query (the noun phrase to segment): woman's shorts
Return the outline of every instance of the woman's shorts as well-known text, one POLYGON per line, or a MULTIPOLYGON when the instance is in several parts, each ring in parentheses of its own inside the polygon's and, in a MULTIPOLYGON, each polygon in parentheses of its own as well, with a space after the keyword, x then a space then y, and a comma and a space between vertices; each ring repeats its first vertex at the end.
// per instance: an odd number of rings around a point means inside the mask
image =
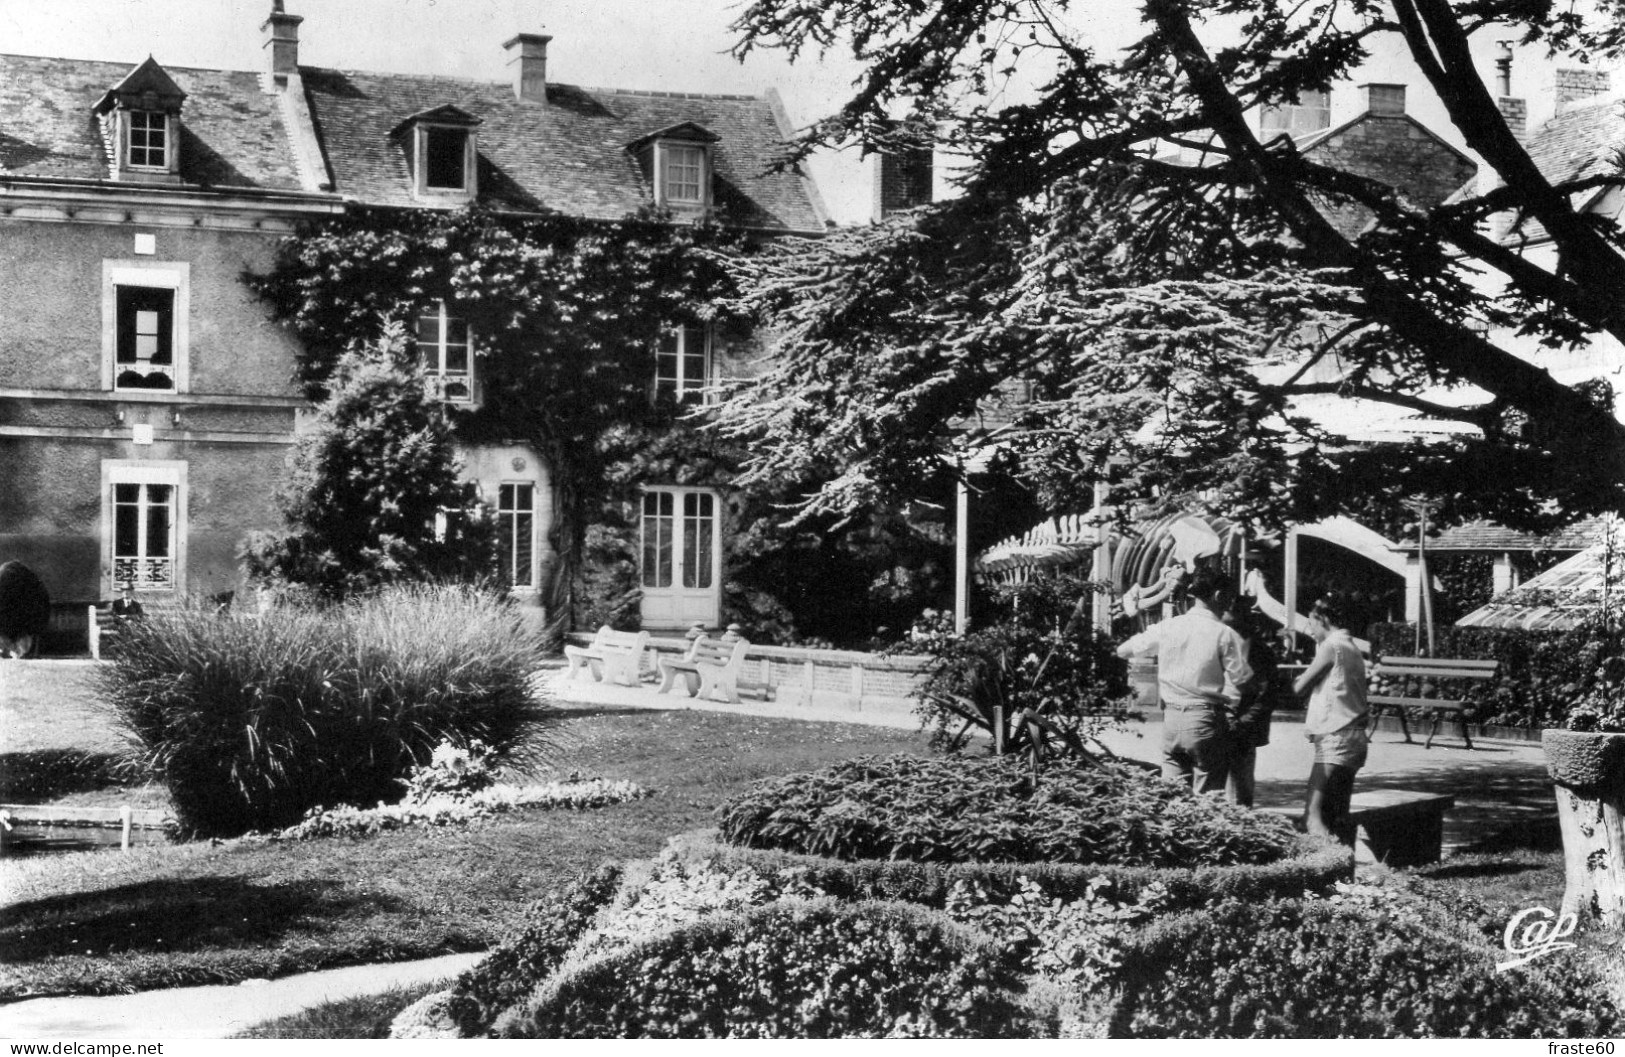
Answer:
POLYGON ((1361 724, 1323 735, 1312 735, 1310 739, 1315 747, 1314 763, 1339 766, 1357 770, 1364 764, 1367 758, 1368 737, 1365 729, 1361 724))

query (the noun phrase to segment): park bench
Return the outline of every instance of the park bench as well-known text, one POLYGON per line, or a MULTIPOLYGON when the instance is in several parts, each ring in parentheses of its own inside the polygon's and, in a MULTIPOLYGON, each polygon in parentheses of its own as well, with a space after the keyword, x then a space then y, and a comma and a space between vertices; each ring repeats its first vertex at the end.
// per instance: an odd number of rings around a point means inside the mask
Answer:
POLYGON ((585 647, 566 645, 564 650, 568 663, 567 678, 572 678, 579 669, 586 665, 596 681, 610 680, 628 686, 638 686, 643 655, 649 641, 649 632, 618 632, 606 625, 599 628, 590 644, 585 647))
POLYGON ((1473 749, 1465 710, 1473 706, 1463 698, 1467 684, 1486 682, 1494 678, 1498 669, 1498 661, 1415 657, 1382 657, 1370 673, 1368 700, 1373 728, 1383 711, 1391 711, 1398 716, 1405 742, 1412 743, 1406 714, 1409 709, 1432 713, 1433 723, 1424 747, 1430 748, 1445 715, 1454 714, 1467 749, 1473 749), (1452 692, 1453 686, 1463 692, 1452 692))
POLYGON ((660 657, 658 662, 661 673, 660 693, 666 693, 671 689, 678 674, 682 675, 690 696, 707 697, 720 690, 729 703, 739 703, 739 675, 749 643, 743 637, 715 639, 702 635, 693 639, 688 650, 681 659, 660 657))
MULTIPOLYGON (((1445 812, 1455 807, 1453 796, 1404 790, 1375 789, 1358 792, 1352 796, 1346 825, 1337 837, 1344 843, 1355 847, 1360 832, 1364 835, 1359 844, 1373 861, 1392 867, 1412 866, 1440 861, 1442 853, 1443 821, 1445 812)), ((1266 807, 1259 810, 1288 817, 1301 828, 1303 806, 1266 807)))

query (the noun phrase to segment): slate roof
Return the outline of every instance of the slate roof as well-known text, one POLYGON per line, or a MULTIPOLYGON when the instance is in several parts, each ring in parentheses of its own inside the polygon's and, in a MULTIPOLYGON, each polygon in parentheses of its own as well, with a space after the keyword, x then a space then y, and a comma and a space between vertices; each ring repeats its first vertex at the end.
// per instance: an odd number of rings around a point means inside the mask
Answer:
MULTIPOLYGON (((1428 551, 1476 551, 1499 552, 1536 551, 1581 551, 1597 543, 1606 533, 1607 520, 1603 515, 1585 519, 1549 535, 1543 536, 1517 531, 1489 521, 1474 521, 1447 529, 1427 541, 1428 551)), ((1414 542, 1394 546, 1396 551, 1412 551, 1416 549, 1414 542)))
POLYGON ((518 102, 509 83, 301 67, 307 98, 338 195, 368 204, 404 207, 423 205, 412 197, 406 155, 391 131, 412 114, 451 103, 478 118, 478 184, 481 201, 500 209, 531 211, 549 209, 599 219, 620 219, 653 199, 630 144, 650 134, 688 122, 702 126, 718 137, 713 149, 713 199, 721 219, 734 224, 776 231, 822 233, 825 220, 798 174, 766 172, 784 138, 771 103, 764 98, 738 95, 686 95, 549 85, 547 104, 518 102))
MULTIPOLYGON (((1571 105, 1535 129, 1526 143, 1526 149, 1544 176, 1554 185, 1618 172, 1614 160, 1625 144, 1625 102, 1616 97, 1589 104, 1571 105)), ((1617 187, 1588 191, 1578 200, 1587 211, 1618 218, 1625 205, 1625 197, 1617 187)), ((1503 237, 1509 241, 1538 240, 1545 238, 1545 228, 1537 221, 1511 217, 1503 237)))
POLYGON ((1617 606, 1619 587, 1619 556, 1612 552, 1607 540, 1608 531, 1605 524, 1600 530, 1604 539, 1497 597, 1456 622, 1457 626, 1520 628, 1531 630, 1559 630, 1574 627, 1597 612, 1611 593, 1617 606))
MULTIPOLYGON (((108 180, 108 157, 92 108, 131 73, 136 64, 0 54, 0 175, 108 180)), ((297 191, 301 189, 290 140, 281 117, 276 96, 262 92, 260 75, 253 73, 165 67, 167 73, 187 95, 181 112, 180 175, 186 183, 234 188, 297 191)))

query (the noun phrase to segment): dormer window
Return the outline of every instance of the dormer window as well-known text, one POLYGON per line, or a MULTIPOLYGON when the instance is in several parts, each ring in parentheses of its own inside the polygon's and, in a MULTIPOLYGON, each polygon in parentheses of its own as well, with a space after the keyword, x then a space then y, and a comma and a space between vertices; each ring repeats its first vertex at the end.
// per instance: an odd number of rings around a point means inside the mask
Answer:
POLYGON ((172 138, 169 129, 170 116, 161 112, 135 110, 127 114, 127 163, 131 168, 168 171, 169 146, 172 138))
POLYGON ((662 144, 660 151, 663 156, 663 181, 664 203, 675 206, 701 206, 705 205, 706 171, 706 150, 702 147, 678 144, 662 144))
POLYGON ((466 321, 449 313, 444 302, 437 302, 417 316, 416 339, 420 363, 431 391, 437 398, 450 403, 469 404, 473 402, 473 370, 472 345, 466 321))
POLYGON ((636 155, 652 188, 655 204, 680 211, 704 210, 712 204, 713 149, 719 137, 697 123, 687 122, 643 137, 628 146, 636 155))
POLYGON ((1266 139, 1272 139, 1283 132, 1296 139, 1326 130, 1330 127, 1330 91, 1314 89, 1304 89, 1291 104, 1280 104, 1263 107, 1260 118, 1261 131, 1266 139))
POLYGON ((412 178, 414 196, 420 198, 459 201, 472 200, 477 194, 477 128, 481 120, 455 106, 446 105, 411 116, 394 130, 403 147, 412 178))
POLYGON ((112 177, 120 180, 178 182, 180 114, 186 95, 154 59, 150 57, 105 94, 94 109, 100 121, 112 177))

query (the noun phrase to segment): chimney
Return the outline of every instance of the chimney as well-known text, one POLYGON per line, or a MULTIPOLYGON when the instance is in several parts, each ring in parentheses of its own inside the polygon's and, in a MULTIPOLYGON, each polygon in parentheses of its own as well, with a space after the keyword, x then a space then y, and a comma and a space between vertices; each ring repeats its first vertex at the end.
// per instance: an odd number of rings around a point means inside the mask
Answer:
POLYGON ((1526 143, 1528 138, 1527 113, 1527 105, 1525 99, 1502 96, 1497 102, 1498 108, 1509 130, 1520 143, 1526 143))
POLYGON ((1593 101, 1595 97, 1607 95, 1611 88, 1611 75, 1607 71, 1569 68, 1557 70, 1555 76, 1555 97, 1556 111, 1560 113, 1567 109, 1593 101))
POLYGON ((547 46, 552 37, 548 35, 520 33, 502 45, 510 54, 509 65, 513 70, 513 82, 515 98, 521 101, 543 103, 547 102, 547 85, 546 68, 547 46))
POLYGON ((1360 86, 1365 98, 1366 111, 1373 116, 1401 116, 1405 114, 1406 104, 1406 86, 1402 84, 1369 83, 1360 86))
POLYGON ((261 27, 267 59, 267 69, 274 76, 286 76, 298 73, 298 27, 303 20, 302 16, 287 14, 284 10, 283 0, 273 0, 272 11, 261 27))
POLYGON ((1511 97, 1511 74, 1513 58, 1513 40, 1503 40, 1498 42, 1501 52, 1500 56, 1496 59, 1498 97, 1511 97))

